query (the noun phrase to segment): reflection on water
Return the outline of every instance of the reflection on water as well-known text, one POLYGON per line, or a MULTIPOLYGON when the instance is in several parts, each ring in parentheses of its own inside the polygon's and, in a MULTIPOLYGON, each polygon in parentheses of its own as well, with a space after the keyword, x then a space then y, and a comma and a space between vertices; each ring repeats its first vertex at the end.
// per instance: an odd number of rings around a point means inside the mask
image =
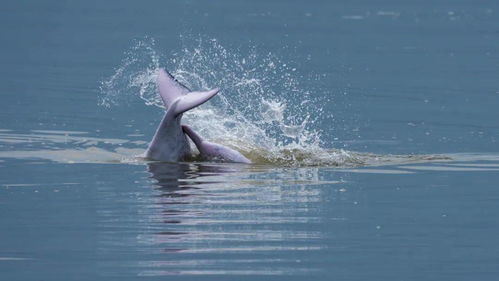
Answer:
MULTIPOLYGON (((59 256, 60 260, 68 259, 76 266, 96 266, 96 274, 104 280, 141 276, 150 277, 208 275, 219 278, 223 275, 252 278, 257 275, 304 279, 327 276, 332 272, 343 277, 343 272, 367 278, 368 272, 358 272, 358 263, 375 264, 384 274, 394 268, 406 268, 407 264, 425 264, 428 260, 426 245, 441 244, 452 234, 468 229, 476 236, 487 232, 475 225, 476 218, 485 218, 480 210, 493 210, 493 188, 484 175, 497 177, 499 157, 495 154, 450 154, 451 160, 420 156, 357 154, 366 158, 367 167, 342 168, 330 167, 279 167, 275 166, 213 163, 168 163, 136 161, 124 161, 122 157, 139 146, 130 142, 91 137, 83 133, 35 132, 24 134, 2 131, 0 135, 0 167, 5 171, 0 180, 0 205, 5 221, 2 235, 9 250, 0 254, 0 261, 18 263, 20 267, 33 260, 33 265, 53 259, 59 248, 70 249, 59 256), (406 255, 406 245, 419 254, 415 257, 406 255), (464 188, 467 181, 474 184, 477 180, 479 188, 464 188), (40 237, 56 238, 40 240, 28 234, 41 232, 40 237), (385 257, 389 262, 379 261, 379 256, 385 257), (78 264, 70 258, 81 257, 78 264), (463 207, 474 203, 476 208, 463 207), (478 200, 468 200, 473 195, 478 200)), ((444 264, 446 250, 431 252, 436 264, 444 264)), ((464 235, 453 240, 454 245, 465 245, 471 236, 464 235)), ((477 243, 477 249, 495 241, 492 234, 484 244, 477 243)))
MULTIPOLYGON (((119 212, 122 208, 109 207, 109 211, 100 212, 102 227, 109 229, 100 250, 106 253, 117 251, 126 245, 150 258, 127 265, 139 275, 147 276, 179 274, 257 274, 264 275, 309 273, 319 270, 303 258, 302 252, 320 251, 325 248, 322 231, 320 230, 322 201, 320 177, 316 168, 283 172, 278 170, 263 172, 241 165, 148 163, 147 168, 148 174, 144 179, 146 184, 137 191, 133 191, 121 197, 120 203, 132 208, 138 219, 132 223, 125 214, 119 212), (130 223, 137 225, 139 232, 116 236, 115 228, 131 227, 130 223)), ((103 193, 103 203, 108 204, 103 193)), ((340 183, 328 181, 327 184, 340 183)), ((337 220, 345 219, 339 216, 337 220)))

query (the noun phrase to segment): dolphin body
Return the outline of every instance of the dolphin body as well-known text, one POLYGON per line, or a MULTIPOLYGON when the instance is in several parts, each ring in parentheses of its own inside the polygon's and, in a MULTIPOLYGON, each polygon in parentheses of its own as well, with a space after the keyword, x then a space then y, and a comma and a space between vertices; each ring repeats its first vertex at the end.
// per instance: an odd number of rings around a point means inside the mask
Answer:
POLYGON ((181 123, 182 113, 204 103, 218 93, 219 89, 215 89, 203 92, 192 92, 186 87, 180 83, 170 74, 163 69, 160 69, 157 78, 157 84, 160 96, 166 109, 166 112, 153 138, 144 154, 146 158, 154 160, 163 161, 175 162, 183 160, 190 152, 190 147, 187 139, 181 127, 181 123))
POLYGON ((157 84, 160 96, 166 109, 166 112, 153 138, 144 154, 145 157, 153 160, 175 162, 184 160, 190 153, 190 148, 189 143, 185 134, 189 135, 191 139, 197 147, 201 155, 204 160, 213 160, 229 162, 251 163, 251 161, 238 152, 230 148, 204 140, 189 127, 181 124, 182 113, 183 113, 204 103, 218 93, 219 89, 215 89, 203 92, 191 92, 188 88, 177 81, 173 76, 163 69, 160 68, 157 79, 157 84))

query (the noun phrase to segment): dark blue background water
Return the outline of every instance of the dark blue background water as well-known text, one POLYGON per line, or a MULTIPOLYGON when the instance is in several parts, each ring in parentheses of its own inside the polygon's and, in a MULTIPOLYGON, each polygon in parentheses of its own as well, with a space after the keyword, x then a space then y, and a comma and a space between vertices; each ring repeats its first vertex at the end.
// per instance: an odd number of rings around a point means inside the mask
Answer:
POLYGON ((293 1, 170 1, 67 1, 9 1, 0 8, 0 134, 0 280, 55 280, 176 279, 253 280, 264 274, 267 279, 362 280, 496 280, 498 272, 498 188, 499 52, 498 19, 499 6, 496 1, 353 1, 293 1), (84 133, 84 137, 101 140, 97 146, 106 150, 105 139, 126 139, 137 130, 144 134, 136 139, 147 142, 154 131, 159 113, 138 99, 110 109, 98 105, 101 82, 114 73, 135 38, 154 37, 159 50, 176 53, 183 47, 183 38, 215 38, 229 50, 243 53, 255 46, 260 53, 272 52, 297 69, 303 88, 320 89, 311 95, 330 97, 323 109, 334 114, 334 119, 323 119, 314 126, 324 131, 323 141, 328 147, 384 154, 437 154, 473 153, 456 155, 451 162, 351 169, 254 167, 213 164, 77 164, 47 156, 46 150, 73 149, 78 140, 55 141, 57 135, 84 133), (310 74, 323 78, 310 80, 310 74))

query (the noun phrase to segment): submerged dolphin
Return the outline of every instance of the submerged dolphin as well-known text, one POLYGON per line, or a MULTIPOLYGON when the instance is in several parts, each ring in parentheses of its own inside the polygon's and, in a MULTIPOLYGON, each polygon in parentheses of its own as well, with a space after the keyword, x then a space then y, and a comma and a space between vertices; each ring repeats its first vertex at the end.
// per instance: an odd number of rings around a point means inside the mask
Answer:
POLYGON ((248 163, 252 162, 247 158, 237 151, 228 147, 218 144, 207 141, 203 139, 188 126, 182 125, 183 130, 189 137, 194 143, 198 149, 203 160, 214 161, 212 160, 227 162, 248 163))
POLYGON ((203 92, 192 92, 186 87, 180 83, 170 74, 163 69, 160 68, 157 79, 157 84, 160 96, 166 109, 166 112, 153 138, 144 154, 145 157, 154 160, 175 162, 183 160, 190 152, 190 147, 187 139, 182 129, 181 124, 182 113, 204 103, 218 93, 219 89, 215 89, 203 92))

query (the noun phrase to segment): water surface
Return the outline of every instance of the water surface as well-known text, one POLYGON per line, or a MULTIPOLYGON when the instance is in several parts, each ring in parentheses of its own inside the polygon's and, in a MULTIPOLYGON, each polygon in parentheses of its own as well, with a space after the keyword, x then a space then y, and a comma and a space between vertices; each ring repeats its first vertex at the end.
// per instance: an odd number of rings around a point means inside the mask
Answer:
POLYGON ((408 3, 359 1, 309 2, 179 1, 171 2, 99 1, 45 2, 19 1, 4 4, 0 14, 0 200, 0 280, 193 280, 257 280, 496 280, 498 275, 498 209, 499 151, 498 147, 499 61, 497 28, 499 5, 494 1, 448 1, 408 3), (164 66, 192 89, 223 88, 218 98, 184 116, 184 121, 195 127, 204 137, 239 149, 254 159, 254 165, 194 162, 172 163, 147 162, 135 157, 145 149, 163 113, 154 88, 155 70, 164 66))

